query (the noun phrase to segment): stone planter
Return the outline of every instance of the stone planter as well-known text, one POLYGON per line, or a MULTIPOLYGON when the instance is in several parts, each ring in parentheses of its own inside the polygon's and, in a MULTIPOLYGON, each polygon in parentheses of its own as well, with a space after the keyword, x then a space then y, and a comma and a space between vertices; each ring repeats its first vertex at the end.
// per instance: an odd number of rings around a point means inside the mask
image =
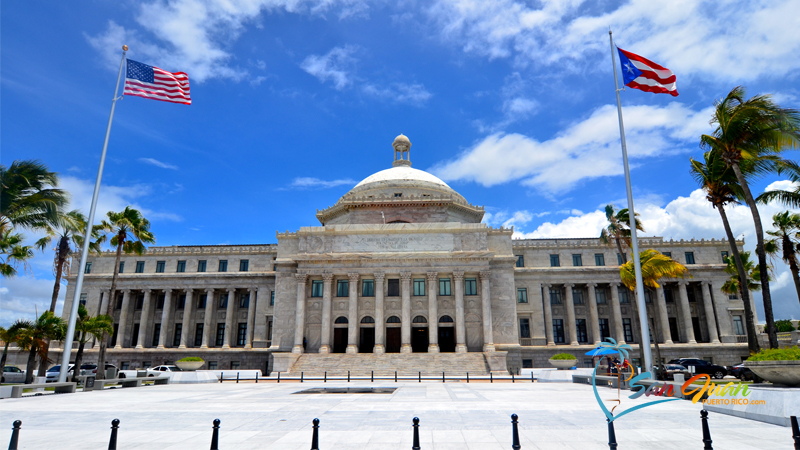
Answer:
POLYGON ((800 386, 800 361, 794 360, 788 361, 746 361, 744 364, 760 377, 775 384, 791 386, 800 386))
POLYGON ((175 364, 177 367, 184 371, 194 371, 198 369, 204 365, 206 361, 176 361, 175 364))
POLYGON ((559 370, 567 370, 576 365, 577 361, 576 359, 562 360, 549 359, 548 362, 559 370))

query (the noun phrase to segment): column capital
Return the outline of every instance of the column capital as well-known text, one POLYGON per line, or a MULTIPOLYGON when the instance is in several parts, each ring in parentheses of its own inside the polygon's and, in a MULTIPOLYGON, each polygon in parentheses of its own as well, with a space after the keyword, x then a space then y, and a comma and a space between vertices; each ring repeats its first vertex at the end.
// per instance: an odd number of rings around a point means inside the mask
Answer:
POLYGON ((572 288, 576 285, 573 283, 565 283, 563 284, 565 288, 572 288))
POLYGON ((325 273, 322 275, 324 283, 329 283, 331 282, 333 278, 333 274, 329 273, 325 273))
POLYGON ((687 286, 689 283, 689 281, 684 279, 680 279, 682 280, 678 280, 678 284, 681 286, 687 286))
POLYGON ((479 273, 481 280, 484 281, 489 279, 491 273, 490 270, 483 270, 479 272, 479 273))
POLYGON ((400 274, 402 282, 406 282, 410 281, 411 277, 411 273, 409 272, 403 272, 400 274))
POLYGON ((165 293, 163 294, 171 294, 171 293, 173 289, 171 288, 163 288, 159 290, 161 290, 165 293))
MULTIPOLYGON (((206 293, 210 295, 213 295, 215 288, 205 288, 206 293)), ((188 293, 192 290, 187 290, 187 294, 188 293)))
POLYGON ((542 283, 542 288, 548 290, 552 287, 552 284, 548 283, 542 283))
POLYGON ((380 282, 384 281, 385 275, 385 273, 383 272, 377 272, 373 274, 373 275, 377 283, 379 280, 380 282))
POLYGON ((349 281, 354 283, 358 281, 359 280, 360 274, 358 273, 348 273, 348 275, 349 281))
POLYGON ((704 286, 713 286, 713 282, 710 280, 705 280, 701 282, 704 286))
POLYGON ((432 272, 427 272, 427 279, 429 283, 435 283, 438 277, 438 272, 430 271, 432 272))
POLYGON ((234 292, 238 289, 234 287, 230 287, 225 289, 229 292, 234 292))
POLYGON ((608 283, 610 287, 620 287, 618 286, 622 283, 618 281, 610 281, 608 283))
POLYGON ((461 282, 463 280, 464 276, 464 272, 459 270, 453 272, 453 276, 454 278, 457 282, 461 282))
POLYGON ((303 274, 299 273, 295 273, 294 275, 298 283, 305 283, 308 277, 308 275, 304 273, 303 274))
POLYGON ((150 294, 152 290, 153 289, 147 288, 141 288, 143 289, 139 289, 145 294, 150 294))
POLYGON ((586 283, 586 286, 589 287, 596 288, 598 284, 593 282, 589 283, 586 283))
POLYGON ((133 289, 128 288, 124 288, 126 289, 120 289, 121 292, 125 295, 129 295, 132 290, 133 289))

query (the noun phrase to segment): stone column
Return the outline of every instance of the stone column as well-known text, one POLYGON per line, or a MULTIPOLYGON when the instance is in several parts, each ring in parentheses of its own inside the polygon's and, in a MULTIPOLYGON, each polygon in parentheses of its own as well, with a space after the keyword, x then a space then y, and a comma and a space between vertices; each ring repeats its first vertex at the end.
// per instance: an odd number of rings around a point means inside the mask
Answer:
POLYGON ((307 274, 294 274, 297 281, 296 311, 295 324, 295 328, 294 345, 291 353, 304 353, 303 344, 305 320, 305 307, 307 274))
POLYGON ((710 341, 713 344, 719 344, 720 340, 718 336, 712 301, 710 294, 709 289, 711 283, 707 281, 701 283, 703 301, 710 341))
POLYGON ((249 296, 248 305, 246 337, 245 348, 252 348, 253 337, 254 333, 255 323, 255 318, 256 304, 258 293, 258 288, 252 287, 248 289, 249 296))
POLYGON ((687 288, 688 282, 684 281, 679 281, 680 302, 680 306, 687 343, 692 344, 696 344, 692 322, 690 306, 688 300, 687 288))
POLYGON ((401 274, 401 300, 402 304, 401 317, 401 353, 412 353, 411 340, 411 304, 410 287, 411 273, 405 272, 401 274))
POLYGON ((346 353, 353 354, 358 353, 359 324, 358 319, 358 287, 359 273, 349 273, 348 276, 349 281, 348 285, 349 289, 348 318, 348 344, 346 349, 346 353))
POLYGON ((587 283, 588 304, 589 304, 590 319, 592 323, 591 327, 592 339, 595 344, 599 344, 602 340, 602 338, 599 327, 599 318, 596 295, 596 283, 587 283))
MULTIPOLYGON (((193 289, 186 289, 186 295, 184 305, 182 326, 182 330, 179 348, 183 349, 188 347, 189 340, 193 330, 191 330, 192 320, 192 313, 194 305, 193 300, 193 289)), ((208 323, 208 301, 205 309, 206 319, 206 323, 208 323)), ((211 290, 212 294, 213 290, 211 290)))
POLYGON ((714 289, 714 282, 710 281, 708 283, 711 290, 711 294, 716 310, 718 325, 718 332, 722 343, 728 343, 737 342, 734 333, 731 314, 727 312, 728 294, 723 293, 718 289, 714 289))
POLYGON ((482 313, 483 333, 484 343, 483 352, 491 352, 495 351, 493 340, 493 328, 491 302, 490 277, 491 273, 488 269, 480 272, 482 299, 482 313))
POLYGON ((463 282, 464 278, 464 271, 454 271, 453 275, 455 295, 456 321, 456 353, 466 353, 468 349, 466 344, 464 290, 463 282))
MULTIPOLYGON (((107 291, 101 291, 101 297, 99 301, 98 310, 97 315, 107 314, 106 313, 108 309, 108 303, 111 296, 111 290, 107 291)), ((99 351, 100 342, 97 338, 93 339, 93 344, 92 348, 99 351)))
POLYGON ((666 344, 674 344, 671 335, 671 331, 669 327, 669 322, 664 290, 663 285, 656 289, 658 312, 663 343, 666 344))
POLYGON ((429 342, 428 353, 439 353, 438 336, 438 306, 437 289, 438 272, 428 272, 427 275, 428 307, 429 325, 428 329, 429 333, 429 342))
POLYGON ((144 295, 142 312, 140 320, 140 327, 137 342, 135 348, 140 349, 144 348, 145 341, 146 337, 146 333, 150 319, 151 297, 151 289, 144 289, 143 291, 144 295))
POLYGON ((331 350, 330 346, 332 318, 331 317, 332 310, 331 287, 333 275, 329 273, 325 273, 323 276, 323 297, 321 323, 321 343, 319 353, 324 354, 328 354, 331 350))
POLYGON ((609 288, 611 292, 611 302, 614 325, 614 337, 618 343, 625 344, 625 336, 622 321, 622 317, 619 296, 619 283, 610 283, 609 288))
POLYGON ((384 293, 383 288, 385 274, 380 272, 374 274, 375 315, 375 344, 372 352, 376 354, 381 354, 385 353, 385 329, 386 331, 384 308, 384 293))
POLYGON ((572 290, 574 286, 573 284, 564 284, 565 294, 565 298, 567 317, 567 328, 570 345, 579 345, 577 339, 577 334, 575 314, 573 293, 572 290))
POLYGON ((234 318, 235 320, 235 305, 236 299, 235 295, 236 289, 230 287, 227 291, 227 303, 225 323, 224 341, 222 347, 224 349, 231 348, 231 343, 233 332, 233 328, 235 325, 234 318))
POLYGON ((114 348, 117 349, 123 348, 123 343, 125 335, 128 318, 128 311, 130 308, 130 290, 126 288, 123 292, 123 301, 120 313, 120 317, 117 335, 117 340, 114 348))
MULTIPOLYGON (((206 290, 206 297, 204 311, 204 323, 202 340, 200 348, 209 348, 211 340, 214 335, 212 332, 213 320, 215 309, 215 300, 214 298, 215 290, 212 288, 206 290)), ((187 302, 188 300, 188 293, 187 295, 187 302)))
POLYGON ((550 292, 551 286, 550 284, 542 284, 543 294, 544 319, 545 321, 545 330, 547 345, 550 346, 555 346, 553 331, 552 309, 551 302, 550 292))
POLYGON ((171 298, 172 289, 164 289, 165 295, 164 303, 162 311, 161 326, 159 335, 159 339, 157 348, 161 349, 165 348, 166 343, 168 338, 168 330, 170 322, 171 307, 172 303, 171 304, 172 296, 171 298))

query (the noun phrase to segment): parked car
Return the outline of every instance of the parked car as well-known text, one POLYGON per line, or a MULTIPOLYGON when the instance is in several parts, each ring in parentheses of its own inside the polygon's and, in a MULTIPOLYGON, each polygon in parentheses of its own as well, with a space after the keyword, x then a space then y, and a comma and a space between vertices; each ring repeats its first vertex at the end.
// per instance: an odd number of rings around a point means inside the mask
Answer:
POLYGON ((691 375, 687 368, 679 364, 671 364, 669 363, 665 365, 654 366, 654 372, 656 368, 664 371, 666 381, 667 380, 674 380, 674 374, 683 374, 685 380, 691 377, 691 375))
POLYGON ((148 377, 154 377, 165 373, 174 372, 179 372, 183 370, 174 365, 160 365, 150 368, 146 369, 147 371, 148 377))
MULTIPOLYGON (((50 367, 46 373, 46 382, 56 382, 58 381, 61 369, 61 364, 50 367)), ((71 371, 75 365, 70 363, 68 370, 71 371)))
POLYGON ((728 370, 728 374, 733 376, 743 381, 752 381, 756 383, 760 383, 764 381, 761 377, 752 372, 752 370, 747 367, 743 363, 738 365, 729 367, 728 370))
MULTIPOLYGON (((57 365, 50 368, 46 373, 46 382, 54 382, 58 381, 61 365, 57 365)), ((97 367, 96 363, 82 363, 80 369, 80 375, 96 374, 97 370, 97 367)), ((74 364, 69 364, 68 377, 72 376, 74 372, 74 364)), ((113 364, 105 364, 106 369, 112 368, 117 369, 113 364)), ((125 378, 125 374, 120 374, 118 378, 125 378)))
POLYGON ((717 379, 722 379, 727 375, 728 371, 725 367, 713 364, 704 360, 696 358, 681 358, 677 359, 674 359, 668 362, 668 364, 678 364, 687 368, 694 367, 694 375, 701 374, 707 374, 717 379))
POLYGON ((2 377, 0 382, 5 383, 24 383, 26 372, 17 367, 13 366, 4 366, 2 377))

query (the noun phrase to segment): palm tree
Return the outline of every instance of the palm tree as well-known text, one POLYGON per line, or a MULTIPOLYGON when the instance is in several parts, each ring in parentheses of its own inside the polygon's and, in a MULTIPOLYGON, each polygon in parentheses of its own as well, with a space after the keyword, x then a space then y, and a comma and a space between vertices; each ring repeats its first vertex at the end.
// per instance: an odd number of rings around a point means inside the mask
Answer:
POLYGON ((58 184, 58 174, 50 171, 43 163, 33 160, 27 161, 14 161, 9 168, 0 164, 0 229, 21 227, 31 229, 38 229, 49 223, 53 223, 57 220, 58 210, 68 203, 68 195, 65 191, 55 188, 58 184))
MULTIPOLYGON (((719 213, 725 230, 734 264, 740 278, 747 280, 747 275, 739 256, 739 250, 727 216, 725 204, 738 204, 741 191, 734 172, 722 159, 718 153, 710 151, 704 153, 705 163, 691 159, 691 174, 706 193, 706 198, 719 213)), ((754 312, 752 308, 749 291, 745 291, 742 296, 745 314, 745 324, 747 332, 748 348, 751 353, 756 353, 760 351, 760 344, 758 343, 754 312)), ((754 170, 760 166, 755 165, 754 170)))
MULTIPOLYGON (((76 336, 78 337, 79 345, 74 364, 73 381, 77 382, 80 371, 85 344, 89 342, 92 338, 103 339, 104 333, 113 334, 113 318, 107 315, 101 315, 94 317, 90 317, 87 310, 83 305, 79 305, 78 316, 75 328, 76 336)), ((98 372, 104 371, 99 365, 98 372)))
MULTIPOLYGON (((607 227, 602 230, 600 236, 601 241, 610 246, 616 246, 618 252, 621 256, 623 264, 627 262, 626 252, 623 249, 623 244, 630 248, 631 240, 630 219, 629 210, 625 208, 615 212, 614 205, 608 204, 605 208, 605 212, 608 222, 607 227)), ((643 226, 639 220, 637 212, 636 215, 636 229, 644 232, 643 226)))
POLYGON ((762 223, 755 201, 740 165, 742 161, 752 161, 775 155, 787 148, 797 148, 800 143, 800 113, 793 109, 782 108, 773 102, 769 95, 758 95, 745 100, 745 89, 740 86, 733 89, 723 100, 715 102, 715 111, 710 123, 718 125, 712 135, 701 135, 701 146, 718 152, 727 165, 733 169, 742 192, 753 217, 757 241, 756 252, 758 256, 762 288, 762 292, 769 343, 771 348, 778 348, 777 337, 772 307, 762 223))
POLYGON ((22 321, 18 320, 7 328, 0 327, 0 340, 4 342, 4 347, 2 355, 0 359, 0 374, 2 374, 7 360, 8 349, 11 343, 15 343, 19 336, 20 331, 23 325, 22 321))
MULTIPOLYGON (((121 253, 142 255, 146 250, 145 244, 152 244, 156 242, 154 236, 150 231, 150 223, 139 211, 127 206, 123 212, 116 212, 109 211, 107 215, 108 219, 102 222, 99 229, 111 236, 110 242, 111 246, 116 247, 116 256, 107 310, 107 315, 113 317, 116 295, 116 287, 118 279, 121 253)), ((105 336, 100 341, 100 347, 98 357, 98 368, 105 367, 105 357, 108 341, 105 336)), ((97 374, 98 379, 104 379, 104 371, 100 369, 97 374)), ((104 241, 107 236, 103 236, 100 241, 104 241)))
POLYGON ((0 229, 0 274, 4 277, 12 277, 18 274, 17 269, 21 263, 27 271, 27 260, 33 257, 33 253, 32 246, 27 245, 23 245, 24 238, 23 234, 15 233, 12 228, 8 227, 4 229, 0 229))
POLYGON ((798 300, 800 300, 800 267, 798 266, 797 253, 800 253, 800 214, 786 211, 773 215, 773 226, 777 229, 774 231, 767 231, 768 236, 769 235, 774 237, 765 243, 765 249, 769 254, 776 255, 780 250, 782 258, 789 266, 795 285, 798 296, 798 300))
MULTIPOLYGON (((23 321, 17 342, 23 350, 29 351, 29 354, 26 371, 26 384, 30 384, 33 379, 36 356, 43 356, 43 351, 47 348, 46 343, 50 340, 63 340, 65 336, 67 326, 66 322, 49 311, 45 311, 34 321, 23 321)), ((70 351, 71 345, 65 344, 65 351, 70 351)), ((61 367, 62 370, 67 370, 68 368, 61 367)), ((41 360, 45 363, 48 359, 41 360)))
POLYGON ((800 164, 794 161, 784 160, 775 163, 775 168, 778 175, 786 175, 790 181, 794 183, 795 188, 791 190, 778 190, 766 191, 756 198, 756 202, 762 204, 767 204, 773 201, 777 201, 791 208, 800 208, 800 164))
POLYGON ((755 292, 761 290, 762 286, 760 279, 760 267, 751 260, 751 252, 747 251, 743 251, 739 253, 740 261, 746 272, 749 275, 745 284, 747 288, 743 290, 741 280, 734 262, 731 262, 732 258, 728 258, 727 266, 724 271, 732 276, 721 286, 721 291, 730 295, 741 295, 743 298, 746 291, 751 291, 755 292))
MULTIPOLYGON (((640 257, 642 280, 644 287, 655 289, 660 287, 658 281, 663 278, 684 278, 689 270, 683 265, 675 261, 671 258, 653 249, 649 249, 640 252, 640 257)), ((636 279, 633 261, 620 265, 620 275, 622 283, 632 292, 635 292, 636 286, 636 279)), ((653 339, 657 361, 661 361, 660 351, 656 334, 653 339)), ((642 347, 646 345, 643 334, 640 337, 640 354, 642 354, 642 347)), ((662 375, 659 370, 657 375, 660 380, 662 375)), ((647 304, 645 301, 645 307, 647 310, 647 304)))

